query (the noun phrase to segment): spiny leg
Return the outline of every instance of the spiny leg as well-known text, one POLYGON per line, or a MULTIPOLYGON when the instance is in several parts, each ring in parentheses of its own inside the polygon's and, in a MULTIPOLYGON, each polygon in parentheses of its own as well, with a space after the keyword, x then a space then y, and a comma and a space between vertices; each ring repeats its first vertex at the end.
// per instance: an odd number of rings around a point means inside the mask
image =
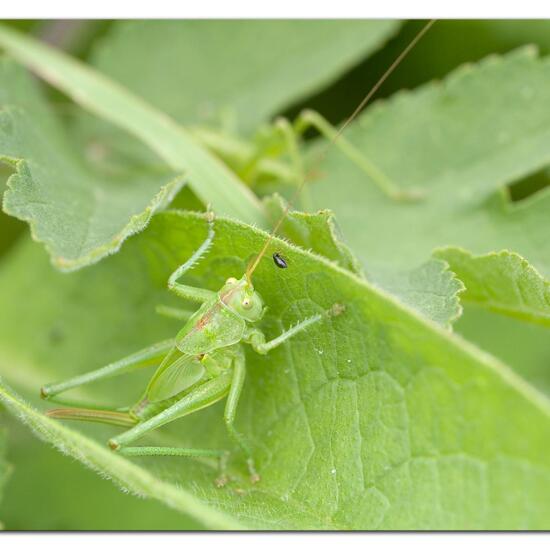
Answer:
POLYGON ((209 210, 206 214, 208 225, 208 233, 207 237, 191 257, 183 264, 176 269, 170 276, 168 282, 168 288, 177 295, 183 298, 199 303, 203 303, 215 296, 215 292, 183 284, 177 282, 180 277, 189 270, 206 254, 212 243, 215 235, 214 228, 214 213, 209 210))
POLYGON ((211 457, 220 458, 228 452, 225 451, 210 449, 194 449, 175 447, 145 446, 139 447, 121 447, 119 451, 121 455, 134 457, 151 456, 167 456, 190 457, 211 457))
POLYGON ((422 191, 413 189, 409 190, 402 189, 360 151, 338 132, 339 131, 317 112, 310 110, 304 110, 298 117, 294 124, 295 131, 301 136, 309 127, 313 127, 333 143, 336 147, 362 170, 386 195, 392 199, 400 201, 414 201, 423 198, 424 194, 422 191))
POLYGON ((312 325, 326 318, 340 315, 346 308, 340 304, 334 304, 330 309, 322 313, 316 314, 301 321, 287 330, 282 332, 279 336, 267 342, 262 331, 256 328, 249 329, 248 333, 245 336, 244 340, 249 343, 256 352, 260 354, 265 354, 283 343, 298 333, 306 329, 312 325))
MULTIPOLYGON (((173 346, 173 339, 169 339, 152 345, 117 361, 96 370, 74 377, 62 382, 46 385, 41 388, 41 394, 42 398, 56 402, 55 396, 70 389, 90 383, 95 381, 112 377, 137 370, 146 367, 156 365, 170 350, 173 346)), ((63 404, 69 404, 64 400, 59 400, 63 404)))

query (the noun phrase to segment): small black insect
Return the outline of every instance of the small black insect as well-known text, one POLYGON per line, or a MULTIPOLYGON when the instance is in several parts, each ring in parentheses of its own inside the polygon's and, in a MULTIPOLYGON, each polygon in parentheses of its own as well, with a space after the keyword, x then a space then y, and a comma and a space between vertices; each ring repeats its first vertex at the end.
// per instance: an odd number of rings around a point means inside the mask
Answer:
POLYGON ((273 259, 276 266, 282 269, 287 269, 288 265, 285 259, 277 252, 273 254, 273 259))

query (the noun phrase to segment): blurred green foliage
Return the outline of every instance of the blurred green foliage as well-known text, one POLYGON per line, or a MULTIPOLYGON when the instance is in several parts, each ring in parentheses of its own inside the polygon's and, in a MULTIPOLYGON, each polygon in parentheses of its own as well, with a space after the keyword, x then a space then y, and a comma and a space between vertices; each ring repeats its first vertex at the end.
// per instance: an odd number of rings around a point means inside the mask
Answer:
MULTIPOLYGON (((8 427, 8 461, 15 467, 4 491, 4 498, 0 506, 0 519, 7 529, 189 529, 200 527, 197 523, 157 503, 140 500, 123 494, 114 486, 30 436, 26 429, 0 411, 0 421, 8 427)), ((477 61, 488 55, 503 54, 525 44, 535 44, 543 55, 550 53, 550 21, 439 21, 378 92, 377 98, 388 98, 399 90, 416 88, 434 79, 440 79, 462 64, 477 61)), ((500 316, 473 306, 467 306, 463 315, 455 325, 455 330, 467 339, 506 362, 537 389, 550 395, 550 375, 547 367, 550 356, 545 329, 500 316)), ((335 82, 286 108, 282 114, 292 118, 305 107, 316 109, 334 123, 344 119, 419 29, 423 22, 413 21, 405 23, 387 45, 355 66, 335 82)), ((115 23, 107 21, 54 22, 19 21, 8 24, 59 47, 83 60, 91 60, 98 45, 109 33, 115 23)), ((14 243, 29 230, 23 223, 0 212, 0 259, 7 263, 14 255, 14 243)), ((512 200, 523 200, 549 186, 548 170, 544 168, 511 183, 512 200)), ((48 88, 48 97, 69 129, 73 123, 70 114, 73 108, 68 100, 57 91, 48 88)), ((177 198, 176 205, 198 208, 197 199, 185 188, 177 198)), ((0 173, 1 191, 9 171, 3 167, 0 173)), ((72 357, 77 357, 78 349, 72 347, 72 357)), ((69 372, 72 365, 63 365, 69 372)), ((121 349, 128 345, 122 340, 121 349)), ((312 131, 308 135, 312 137, 317 134, 312 131)))

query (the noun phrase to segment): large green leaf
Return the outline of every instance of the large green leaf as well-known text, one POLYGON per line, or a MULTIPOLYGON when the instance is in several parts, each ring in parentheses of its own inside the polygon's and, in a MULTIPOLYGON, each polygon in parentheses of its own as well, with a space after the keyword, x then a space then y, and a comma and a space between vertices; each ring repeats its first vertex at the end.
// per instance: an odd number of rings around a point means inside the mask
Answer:
POLYGON ((128 236, 146 226, 153 212, 165 206, 183 185, 183 178, 149 173, 128 173, 116 176, 98 173, 85 164, 61 126, 49 109, 36 84, 23 69, 4 59, 0 63, 0 158, 11 165, 15 172, 8 181, 8 189, 4 195, 3 207, 6 212, 30 222, 34 238, 44 242, 56 266, 65 269, 73 269, 88 264, 116 251, 128 236))
MULTIPOLYGON (((114 430, 79 427, 79 433, 41 416, 4 389, 3 401, 47 439, 116 476, 119 483, 129 485, 124 472, 150 480, 149 494, 154 493, 154 483, 162 483, 161 500, 174 491, 190 491, 210 509, 227 514, 240 524, 260 528, 505 529, 548 528, 550 476, 550 406, 547 400, 497 360, 396 302, 391 296, 333 264, 276 239, 274 246, 289 260, 289 269, 279 270, 267 256, 255 274, 255 284, 271 308, 263 326, 269 337, 303 316, 340 302, 346 312, 313 328, 264 358, 247 351, 248 376, 236 426, 251 439, 262 481, 254 487, 247 482, 241 456, 234 456, 230 466, 238 480, 222 489, 215 488, 212 464, 176 458, 126 459, 111 455, 88 437, 107 439, 114 430)), ((0 320, 0 368, 3 375, 23 392, 35 395, 41 383, 86 370, 176 332, 179 323, 154 318, 153 304, 163 300, 163 289, 169 271, 188 257, 206 235, 205 218, 194 214, 164 213, 154 217, 146 231, 130 239, 119 254, 83 272, 63 276, 54 272, 36 246, 24 243, 0 271, 0 307, 6 314, 0 320), (16 311, 18 323, 10 322, 16 311)), ((228 275, 239 275, 266 235, 236 222, 218 219, 214 247, 188 278, 198 284, 216 289, 228 275)), ((210 447, 229 446, 222 422, 222 403, 168 426, 149 440, 210 447)), ((123 405, 138 397, 145 381, 127 378, 84 389, 81 396, 123 405)), ((195 508, 195 518, 207 511, 195 508)))
POLYGON ((326 177, 310 187, 316 206, 331 206, 351 247, 368 266, 411 267, 424 261, 436 246, 462 246, 476 254, 506 249, 519 253, 546 277, 550 272, 550 226, 547 222, 550 203, 550 188, 518 203, 512 203, 503 187, 546 166, 550 161, 550 112, 547 107, 550 100, 550 62, 546 59, 539 59, 532 48, 526 48, 502 58, 490 57, 477 66, 469 66, 459 69, 441 83, 431 83, 413 92, 399 94, 386 102, 375 104, 362 115, 345 136, 400 189, 421 188, 425 193, 425 199, 412 203, 393 200, 384 195, 369 177, 334 148, 319 170, 326 177))

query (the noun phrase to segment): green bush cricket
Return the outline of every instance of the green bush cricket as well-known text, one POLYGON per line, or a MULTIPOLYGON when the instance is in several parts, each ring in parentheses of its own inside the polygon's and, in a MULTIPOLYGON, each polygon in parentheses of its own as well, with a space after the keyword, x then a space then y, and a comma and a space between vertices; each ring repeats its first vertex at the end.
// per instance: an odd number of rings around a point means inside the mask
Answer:
MULTIPOLYGON (((209 234, 192 256, 174 271, 168 280, 168 288, 179 297, 200 304, 198 310, 187 319, 183 327, 174 338, 160 342, 99 369, 59 383, 49 384, 42 388, 40 396, 51 401, 69 405, 69 407, 50 410, 47 414, 53 418, 99 422, 122 426, 128 429, 108 441, 111 449, 127 456, 219 457, 221 474, 217 484, 222 485, 228 480, 225 472, 228 453, 226 449, 204 449, 169 447, 133 446, 134 442, 148 433, 170 422, 198 411, 226 398, 224 420, 229 436, 245 455, 252 482, 260 480, 254 464, 251 448, 245 437, 236 430, 234 422, 245 378, 246 368, 243 344, 249 344, 256 353, 265 354, 323 319, 342 314, 345 308, 340 304, 334 304, 327 310, 302 320, 270 341, 256 325, 262 318, 267 307, 252 283, 252 275, 268 249, 273 237, 286 217, 292 204, 310 177, 311 173, 304 176, 259 253, 254 257, 241 279, 230 277, 218 292, 184 284, 179 281, 208 251, 215 237, 215 218, 213 212, 207 211, 205 216, 209 234), (158 365, 142 396, 133 406, 110 410, 82 408, 56 397, 63 392, 95 381, 134 371, 151 365, 158 365)), ((298 121, 302 131, 306 119, 331 138, 326 149, 336 142, 346 127, 357 115, 384 81, 432 24, 429 22, 390 67, 339 130, 333 129, 318 115, 310 113, 298 121)), ((278 121, 277 125, 289 139, 289 149, 294 148, 295 130, 285 121, 278 121)), ((343 150, 359 164, 367 162, 345 144, 343 150)), ((159 312, 183 319, 187 316, 178 310, 169 310, 159 308, 159 312)), ((390 189, 386 190, 396 198, 403 198, 390 189)))

